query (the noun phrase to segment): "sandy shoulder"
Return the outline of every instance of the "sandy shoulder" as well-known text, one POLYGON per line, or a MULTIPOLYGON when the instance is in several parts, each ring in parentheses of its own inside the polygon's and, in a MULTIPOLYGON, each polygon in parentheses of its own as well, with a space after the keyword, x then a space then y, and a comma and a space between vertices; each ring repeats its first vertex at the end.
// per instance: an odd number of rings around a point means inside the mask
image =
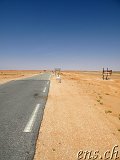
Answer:
MULTIPOLYGON (((79 80, 78 77, 74 75, 74 78, 67 75, 62 75, 62 83, 56 82, 55 77, 52 78, 50 88, 49 95, 45 110, 44 115, 37 142, 36 149, 36 153, 34 159, 37 160, 73 160, 77 159, 77 154, 80 150, 87 151, 85 150, 94 151, 98 150, 102 155, 105 151, 110 150, 116 145, 120 145, 120 134, 117 130, 117 126, 111 123, 109 116, 104 111, 106 106, 99 104, 96 100, 97 89, 93 84, 90 88, 89 83, 94 81, 89 81, 89 76, 81 76, 79 80), (88 78, 88 82, 84 82, 84 78, 88 78), (102 109, 100 108, 102 105, 102 109)), ((96 81, 95 83, 98 88, 100 84, 105 89, 104 86, 106 84, 101 84, 101 82, 96 81)), ((103 90, 101 91, 99 87, 102 97, 103 90)), ((105 90, 105 93, 110 92, 107 90, 105 90)))

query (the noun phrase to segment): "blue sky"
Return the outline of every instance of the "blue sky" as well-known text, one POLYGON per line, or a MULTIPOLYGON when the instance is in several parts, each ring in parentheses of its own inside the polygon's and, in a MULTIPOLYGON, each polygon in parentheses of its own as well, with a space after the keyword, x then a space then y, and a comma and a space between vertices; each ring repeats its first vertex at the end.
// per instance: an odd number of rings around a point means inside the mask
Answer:
POLYGON ((62 69, 85 70, 100 70, 104 67, 108 67, 114 70, 120 70, 120 0, 0 0, 0 69, 54 69, 54 67, 61 67, 62 69))

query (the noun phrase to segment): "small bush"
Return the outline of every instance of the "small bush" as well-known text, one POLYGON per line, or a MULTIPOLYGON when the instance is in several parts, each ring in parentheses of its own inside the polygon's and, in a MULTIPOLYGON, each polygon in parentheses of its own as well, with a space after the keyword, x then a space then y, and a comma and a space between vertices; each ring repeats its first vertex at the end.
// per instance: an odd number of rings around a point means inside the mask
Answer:
POLYGON ((106 115, 108 113, 112 113, 112 111, 110 110, 105 110, 106 115))
POLYGON ((111 95, 109 93, 105 93, 107 95, 111 95))
POLYGON ((97 101, 98 102, 100 102, 99 98, 97 101))
POLYGON ((120 120, 120 115, 119 113, 118 119, 120 120))
POLYGON ((102 96, 99 96, 100 99, 102 99, 102 96))

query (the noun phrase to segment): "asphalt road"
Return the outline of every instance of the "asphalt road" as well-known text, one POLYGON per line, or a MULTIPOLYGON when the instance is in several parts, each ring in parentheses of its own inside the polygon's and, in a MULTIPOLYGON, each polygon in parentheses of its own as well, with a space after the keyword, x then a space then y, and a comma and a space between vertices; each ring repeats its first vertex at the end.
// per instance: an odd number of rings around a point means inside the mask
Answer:
POLYGON ((44 73, 46 74, 41 74, 33 77, 9 82, 0 86, 0 160, 32 160, 34 155, 35 150, 35 146, 39 129, 43 115, 44 109, 47 99, 49 88, 50 82, 49 77, 50 79, 50 73, 44 73))

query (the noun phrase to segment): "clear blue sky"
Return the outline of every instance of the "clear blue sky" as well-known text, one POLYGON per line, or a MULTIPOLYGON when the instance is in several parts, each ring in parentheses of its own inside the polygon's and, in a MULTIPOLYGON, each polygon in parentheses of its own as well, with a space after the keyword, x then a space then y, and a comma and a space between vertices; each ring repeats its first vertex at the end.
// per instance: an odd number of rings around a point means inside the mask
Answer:
POLYGON ((63 69, 92 70, 100 70, 104 67, 109 67, 114 70, 120 70, 120 0, 0 0, 0 69, 52 69, 55 67, 60 67, 63 69))

